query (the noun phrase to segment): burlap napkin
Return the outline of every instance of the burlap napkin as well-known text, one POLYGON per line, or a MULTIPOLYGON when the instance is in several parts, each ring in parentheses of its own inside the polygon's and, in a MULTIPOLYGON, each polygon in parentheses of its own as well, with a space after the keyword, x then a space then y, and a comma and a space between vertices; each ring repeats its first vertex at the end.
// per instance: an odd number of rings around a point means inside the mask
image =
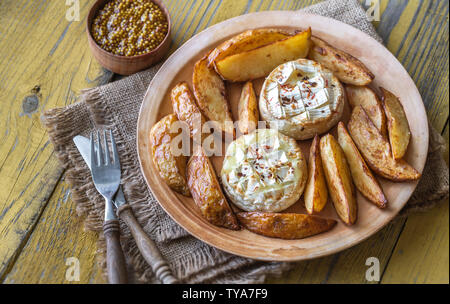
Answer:
MULTIPOLYGON (((118 143, 121 159, 124 193, 138 220, 150 237, 155 240, 163 255, 168 261, 176 276, 188 283, 254 283, 263 282, 267 274, 279 274, 290 267, 289 263, 265 262, 257 261, 228 254, 207 245, 191 236, 174 222, 161 208, 148 188, 140 172, 136 149, 136 124, 141 101, 149 83, 160 66, 156 66, 147 70, 104 86, 84 91, 79 102, 66 107, 47 111, 43 115, 42 120, 54 145, 56 154, 67 169, 66 178, 72 187, 72 199, 76 203, 78 214, 86 218, 85 228, 101 232, 104 202, 95 189, 92 183, 89 171, 73 143, 72 138, 77 134, 87 135, 96 128, 105 127, 111 128, 118 143)), ((404 214, 412 210, 428 208, 448 195, 448 168, 440 153, 445 145, 443 138, 431 128, 430 153, 420 184, 402 213, 404 214)), ((370 22, 368 22, 364 10, 356 0, 329 0, 307 8, 302 11, 331 17, 354 26, 381 41, 370 22)), ((156 282, 150 268, 141 256, 126 226, 121 226, 122 241, 130 271, 131 279, 137 282, 156 282)), ((99 245, 100 259, 104 265, 104 243, 100 237, 99 245)))

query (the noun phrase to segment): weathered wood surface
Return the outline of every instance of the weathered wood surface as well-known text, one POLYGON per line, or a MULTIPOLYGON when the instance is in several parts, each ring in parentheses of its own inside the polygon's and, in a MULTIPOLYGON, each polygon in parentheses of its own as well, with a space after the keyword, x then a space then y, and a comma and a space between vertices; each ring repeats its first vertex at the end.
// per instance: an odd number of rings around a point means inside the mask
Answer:
MULTIPOLYGON (((0 187, 0 280, 6 283, 73 283, 66 280, 66 258, 77 257, 80 262, 80 283, 101 283, 105 282, 95 261, 97 235, 83 230, 82 220, 76 217, 67 184, 61 178, 63 171, 53 153, 46 134, 38 120, 42 110, 73 103, 81 88, 96 86, 109 81, 112 74, 101 69, 89 52, 82 22, 68 22, 65 18, 66 7, 63 1, 41 1, 9 0, 0 2, 0 99, 3 105, 0 111, 0 126, 5 130, 0 141, 0 187), (33 111, 35 95, 38 101, 37 110, 33 111), (23 101, 27 98, 26 106, 23 110, 23 101)), ((449 277, 449 222, 448 201, 427 213, 417 214, 395 221, 361 244, 335 255, 297 264, 294 270, 280 278, 268 280, 277 283, 365 283, 366 261, 368 257, 379 257, 383 283, 449 283, 449 277)), ((381 0, 381 21, 375 23, 388 48, 405 66, 416 83, 423 97, 431 124, 444 135, 448 145, 448 38, 448 0, 426 0, 418 1, 396 0, 381 0)), ((321 1, 276 1, 258 0, 242 1, 173 0, 165 1, 172 16, 173 28, 172 51, 193 35, 209 26, 229 18, 249 12, 268 10, 295 10, 321 1)), ((84 20, 92 1, 80 1, 80 19, 84 20)))

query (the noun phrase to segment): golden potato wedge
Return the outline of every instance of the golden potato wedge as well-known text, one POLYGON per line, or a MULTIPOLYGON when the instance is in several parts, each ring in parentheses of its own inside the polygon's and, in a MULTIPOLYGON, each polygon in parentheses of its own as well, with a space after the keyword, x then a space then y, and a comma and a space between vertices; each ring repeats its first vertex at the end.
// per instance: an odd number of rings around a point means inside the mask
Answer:
POLYGON ((411 134, 408 121, 402 105, 399 99, 394 94, 383 88, 380 88, 382 92, 382 96, 383 106, 386 114, 389 138, 394 159, 399 159, 403 157, 407 150, 410 140, 411 134))
POLYGON ((235 216, 224 195, 220 186, 214 169, 209 159, 200 145, 195 145, 193 153, 187 164, 187 182, 193 198, 200 210, 204 218, 209 222, 217 226, 223 227, 234 230, 239 230, 240 227, 235 216))
POLYGON ((310 150, 308 165, 308 178, 305 190, 304 197, 305 206, 308 213, 311 214, 321 211, 325 206, 328 200, 328 192, 324 174, 321 156, 320 151, 320 140, 318 135, 316 135, 311 145, 310 150))
POLYGON ((259 119, 258 101, 257 101, 252 82, 248 82, 243 86, 238 106, 238 123, 239 131, 243 134, 247 134, 251 132, 256 129, 259 119))
POLYGON ((251 50, 228 56, 220 60, 215 61, 215 67, 217 72, 221 75, 223 79, 235 82, 246 81, 267 76, 274 68, 283 63, 293 60, 306 57, 309 51, 311 44, 311 28, 288 38, 251 50))
POLYGON ((229 105, 226 96, 226 91, 224 82, 214 70, 213 68, 207 66, 207 55, 195 63, 192 82, 193 84, 193 89, 197 104, 204 116, 209 120, 220 130, 233 136, 233 139, 235 134, 233 124, 233 120, 231 114, 229 105))
POLYGON ((352 108, 358 105, 362 106, 374 124, 380 131, 382 135, 386 137, 387 133, 386 124, 386 117, 383 108, 382 104, 377 95, 372 89, 366 86, 362 86, 346 85, 345 87, 348 101, 352 108))
POLYGON ((350 169, 354 184, 361 194, 380 208, 385 208, 387 205, 387 200, 380 185, 373 175, 353 141, 345 127, 343 122, 338 123, 338 141, 346 157, 350 169))
POLYGON ((184 121, 188 124, 190 131, 190 137, 196 140, 201 142, 202 136, 202 127, 205 122, 205 118, 201 113, 195 102, 195 99, 187 83, 185 82, 181 82, 174 87, 171 92, 171 97, 172 107, 174 112, 179 120, 184 121))
POLYGON ((336 212, 344 223, 348 225, 351 225, 355 223, 357 218, 357 206, 356 195, 349 167, 344 153, 338 142, 336 140, 330 133, 321 138, 320 143, 320 151, 327 183, 329 192, 333 202, 336 212))
POLYGON ((358 85, 361 86, 369 84, 375 77, 365 65, 356 58, 349 54, 332 46, 320 38, 313 36, 311 39, 314 45, 312 46, 308 57, 313 60, 320 63, 333 72, 336 77, 341 81, 348 84, 358 85))
POLYGON ((218 46, 209 54, 208 59, 208 63, 211 67, 212 63, 228 56, 247 51, 287 38, 291 35, 279 29, 274 29, 266 28, 264 29, 260 29, 248 30, 241 33, 225 41, 218 46))
POLYGON ((392 155, 389 142, 384 138, 372 122, 364 110, 361 106, 358 106, 353 109, 351 117, 348 125, 348 129, 354 142, 369 166, 373 171, 382 176, 393 181, 413 181, 419 179, 421 174, 404 160, 403 159, 395 160, 392 155))
POLYGON ((159 121, 151 128, 149 136, 150 138, 152 158, 155 166, 161 177, 166 183, 168 186, 177 192, 186 196, 190 196, 190 192, 187 185, 186 176, 186 167, 187 157, 183 155, 175 156, 172 152, 171 145, 172 139, 180 133, 171 133, 171 125, 178 120, 174 113, 166 116, 159 121))
POLYGON ((312 215, 291 213, 276 213, 254 212, 241 212, 236 214, 240 223, 246 228, 254 233, 270 237, 285 239, 300 239, 328 231, 336 225, 337 221, 333 219, 327 219, 312 215))

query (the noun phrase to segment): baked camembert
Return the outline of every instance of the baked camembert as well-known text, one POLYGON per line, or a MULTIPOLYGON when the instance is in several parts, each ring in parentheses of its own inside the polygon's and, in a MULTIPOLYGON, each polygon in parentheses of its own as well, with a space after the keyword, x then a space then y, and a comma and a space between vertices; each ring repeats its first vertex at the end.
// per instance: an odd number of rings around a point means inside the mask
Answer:
POLYGON ((331 72, 315 61, 304 59, 300 59, 282 64, 272 71, 265 81, 261 93, 259 102, 260 114, 265 121, 275 123, 276 128, 282 133, 298 140, 305 140, 327 131, 337 123, 341 117, 344 109, 344 97, 343 88, 339 81, 331 72))
POLYGON ((300 148, 295 140, 284 135, 273 129, 258 129, 251 133, 240 137, 228 146, 221 173, 222 184, 226 193, 233 203, 243 210, 248 211, 279 212, 297 202, 303 192, 307 178, 307 168, 305 160, 300 148))

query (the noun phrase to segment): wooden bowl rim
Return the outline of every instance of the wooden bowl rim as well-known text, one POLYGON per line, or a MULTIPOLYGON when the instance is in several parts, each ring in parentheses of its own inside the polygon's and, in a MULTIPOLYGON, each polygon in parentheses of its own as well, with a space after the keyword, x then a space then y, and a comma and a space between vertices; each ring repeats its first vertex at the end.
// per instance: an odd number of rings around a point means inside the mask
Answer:
POLYGON ((170 15, 168 10, 162 1, 158 0, 149 0, 157 5, 162 10, 166 17, 168 22, 168 30, 165 37, 159 45, 154 49, 147 53, 131 56, 116 55, 103 49, 95 40, 92 36, 91 29, 91 23, 93 23, 88 21, 94 18, 94 16, 102 7, 96 10, 93 9, 101 3, 104 2, 103 6, 108 2, 113 0, 97 0, 91 7, 89 10, 88 15, 86 19, 86 30, 89 40, 92 41, 97 50, 104 55, 114 57, 121 60, 125 59, 127 60, 136 59, 140 59, 154 54, 165 45, 166 41, 169 39, 171 32, 171 20, 170 15))
MULTIPOLYGON (((260 256, 239 250, 228 248, 219 241, 221 236, 227 241, 231 239, 230 232, 223 228, 206 226, 201 222, 197 223, 183 218, 175 218, 167 209, 171 204, 161 203, 159 197, 163 195, 153 190, 150 184, 154 182, 151 176, 147 176, 145 165, 153 166, 153 164, 144 164, 142 154, 147 152, 144 147, 146 142, 140 142, 140 132, 148 132, 148 130, 141 130, 142 121, 153 118, 143 117, 143 109, 146 102, 150 97, 154 85, 174 59, 190 47, 196 48, 195 41, 204 36, 206 31, 216 32, 228 25, 235 22, 243 26, 242 31, 249 29, 245 27, 245 19, 252 15, 264 20, 277 17, 281 14, 287 14, 300 19, 304 17, 317 19, 321 23, 330 25, 337 24, 346 31, 353 32, 365 38, 372 45, 376 44, 386 55, 402 69, 397 70, 413 85, 412 92, 420 102, 416 111, 421 112, 422 120, 426 121, 426 113, 422 98, 413 80, 400 62, 386 47, 365 33, 349 25, 331 18, 310 14, 293 11, 264 11, 235 17, 224 21, 208 28, 192 37, 179 48, 167 59, 151 81, 145 94, 140 109, 137 126, 137 137, 136 142, 140 169, 149 188, 154 194, 161 207, 167 212, 172 219, 198 239, 212 246, 233 254, 253 259, 269 261, 301 261, 330 255, 356 245, 365 240, 386 226, 398 213, 408 201, 419 181, 404 184, 409 190, 409 194, 402 193, 404 201, 398 204, 393 211, 379 210, 385 213, 383 221, 376 226, 362 227, 355 233, 357 237, 353 237, 349 240, 344 239, 339 241, 308 249, 308 254, 302 254, 302 248, 297 246, 299 255, 289 255, 272 257, 260 256), (207 231, 200 236, 197 232, 204 227, 211 227, 214 231, 207 231), (208 237, 214 232, 214 237, 208 237)), ((419 137, 423 154, 416 165, 417 171, 422 172, 427 158, 428 144, 428 124, 421 126, 422 132, 419 137)), ((293 242, 290 242, 280 247, 287 250, 293 242)), ((258 28, 267 28, 271 25, 263 25, 258 28)), ((309 242, 307 238, 297 241, 309 242)), ((172 81, 165 79, 166 84, 172 81)), ((281 27, 274 24, 272 27, 281 27)), ((158 114, 151 113, 152 117, 158 114)), ((300 26, 296 24, 291 27, 300 26)), ((278 240, 282 242, 286 240, 278 240)))

